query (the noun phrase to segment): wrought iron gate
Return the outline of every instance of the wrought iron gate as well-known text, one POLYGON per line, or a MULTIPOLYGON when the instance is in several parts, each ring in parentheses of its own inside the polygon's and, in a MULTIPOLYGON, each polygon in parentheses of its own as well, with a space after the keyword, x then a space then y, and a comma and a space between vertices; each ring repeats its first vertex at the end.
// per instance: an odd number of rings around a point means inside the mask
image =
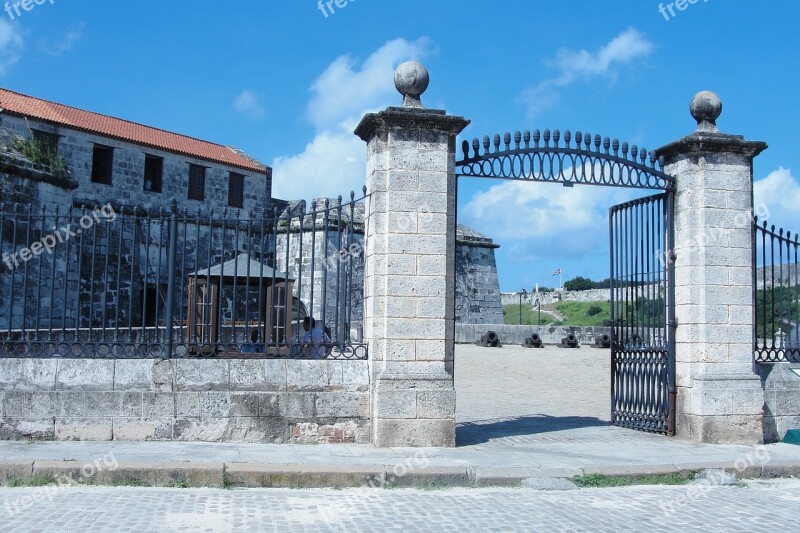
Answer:
POLYGON ((612 343, 611 366, 611 420, 614 425, 639 430, 670 435, 675 435, 675 403, 676 397, 675 372, 673 242, 673 209, 674 193, 670 192, 640 199, 610 208, 610 242, 612 343))

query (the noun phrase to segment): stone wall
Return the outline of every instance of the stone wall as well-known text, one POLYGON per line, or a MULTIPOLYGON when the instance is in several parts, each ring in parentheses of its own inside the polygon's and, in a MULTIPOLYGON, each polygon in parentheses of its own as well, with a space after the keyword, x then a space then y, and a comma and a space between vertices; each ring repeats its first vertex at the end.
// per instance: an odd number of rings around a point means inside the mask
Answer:
POLYGON ((778 364, 762 364, 756 365, 757 370, 760 375, 764 390, 764 417, 763 426, 765 442, 769 443, 782 441, 788 430, 800 428, 800 376, 792 371, 800 369, 800 364, 794 363, 780 363, 778 364))
POLYGON ((560 344, 562 339, 571 333, 575 334, 582 344, 593 344, 595 339, 598 335, 611 334, 611 327, 596 327, 588 326, 584 327, 566 326, 544 326, 540 327, 524 325, 488 324, 456 324, 456 343, 463 344, 474 344, 484 334, 489 330, 497 332, 502 344, 521 345, 525 339, 534 333, 538 333, 545 344, 551 345, 560 344))
POLYGON ((455 255, 456 281, 456 322, 466 324, 503 323, 503 312, 500 300, 499 282, 495 254, 495 249, 499 247, 489 238, 478 233, 462 225, 458 225, 455 255))
POLYGON ((98 360, 0 359, 0 440, 98 440, 229 441, 275 443, 293 442, 298 443, 369 442, 369 381, 367 361, 229 360, 98 360))
POLYGON ((6 115, 0 118, 0 126, 7 134, 30 138, 32 129, 53 133, 60 136, 59 153, 66 161, 72 178, 79 185, 72 197, 64 199, 101 205, 110 202, 132 206, 167 207, 174 197, 180 208, 186 208, 193 212, 199 209, 206 211, 213 209, 219 213, 226 208, 234 212, 240 211, 243 219, 253 213, 262 213, 271 208, 271 175, 259 174, 184 155, 180 155, 109 138, 104 136, 87 133, 34 120, 6 115), (91 181, 93 150, 95 143, 114 148, 112 186, 91 181), (162 192, 145 191, 143 185, 145 154, 163 158, 162 192), (206 167, 205 200, 201 202, 188 199, 189 162, 206 167), (228 208, 228 175, 230 171, 245 174, 244 197, 244 209, 228 208))
POLYGON ((344 233, 340 234, 335 230, 324 230, 320 225, 316 232, 308 227, 301 236, 300 232, 278 233, 275 257, 278 271, 287 272, 291 278, 300 279, 300 270, 302 265, 302 283, 294 285, 294 296, 299 297, 309 314, 334 330, 336 325, 336 308, 338 291, 339 315, 340 326, 344 327, 345 323, 357 328, 362 322, 364 311, 364 236, 363 231, 353 233, 351 242, 344 233), (350 306, 349 316, 343 316, 346 303, 350 306))

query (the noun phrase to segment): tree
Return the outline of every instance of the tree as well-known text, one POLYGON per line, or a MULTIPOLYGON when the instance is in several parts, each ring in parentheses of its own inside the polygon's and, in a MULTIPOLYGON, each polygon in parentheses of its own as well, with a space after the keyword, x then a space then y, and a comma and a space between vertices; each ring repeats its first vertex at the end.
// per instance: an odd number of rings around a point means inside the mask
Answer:
POLYGON ((582 291, 589 290, 594 288, 594 282, 590 279, 579 276, 575 278, 564 283, 564 289, 572 291, 582 291))

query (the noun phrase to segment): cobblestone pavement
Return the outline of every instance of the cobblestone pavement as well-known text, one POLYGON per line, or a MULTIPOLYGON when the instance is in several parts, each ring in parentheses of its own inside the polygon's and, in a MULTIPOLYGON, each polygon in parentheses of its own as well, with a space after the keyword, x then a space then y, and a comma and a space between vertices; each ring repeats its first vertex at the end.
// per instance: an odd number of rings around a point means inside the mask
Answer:
POLYGON ((651 531, 778 531, 791 529, 800 511, 800 480, 760 483, 745 488, 715 487, 700 491, 698 486, 662 487, 637 487, 551 491, 500 489, 429 491, 361 489, 339 491, 158 489, 126 488, 68 488, 48 495, 45 488, 0 489, 0 500, 4 505, 0 519, 0 531, 46 531, 88 532, 105 531, 194 531, 221 532, 254 531, 510 531, 651 531), (41 501, 26 504, 26 497, 38 495, 41 501))
POLYGON ((627 438, 640 438, 633 432, 609 427, 610 413, 610 351, 586 346, 579 349, 565 349, 554 347, 531 349, 510 345, 497 349, 466 345, 457 345, 455 359, 455 385, 457 396, 458 444, 463 445, 476 444, 491 439, 504 444, 532 444, 557 440, 563 442, 604 439, 617 441, 627 438))

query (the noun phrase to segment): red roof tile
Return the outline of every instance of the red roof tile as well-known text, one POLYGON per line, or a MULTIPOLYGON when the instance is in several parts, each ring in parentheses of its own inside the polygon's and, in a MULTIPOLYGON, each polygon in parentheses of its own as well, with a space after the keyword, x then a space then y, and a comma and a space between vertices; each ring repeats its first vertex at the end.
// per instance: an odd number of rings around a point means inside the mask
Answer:
POLYGON ((0 87, 0 107, 5 113, 33 118, 79 130, 166 151, 197 158, 256 172, 262 174, 266 173, 266 167, 257 163, 233 148, 143 125, 125 120, 83 110, 17 93, 0 87))

